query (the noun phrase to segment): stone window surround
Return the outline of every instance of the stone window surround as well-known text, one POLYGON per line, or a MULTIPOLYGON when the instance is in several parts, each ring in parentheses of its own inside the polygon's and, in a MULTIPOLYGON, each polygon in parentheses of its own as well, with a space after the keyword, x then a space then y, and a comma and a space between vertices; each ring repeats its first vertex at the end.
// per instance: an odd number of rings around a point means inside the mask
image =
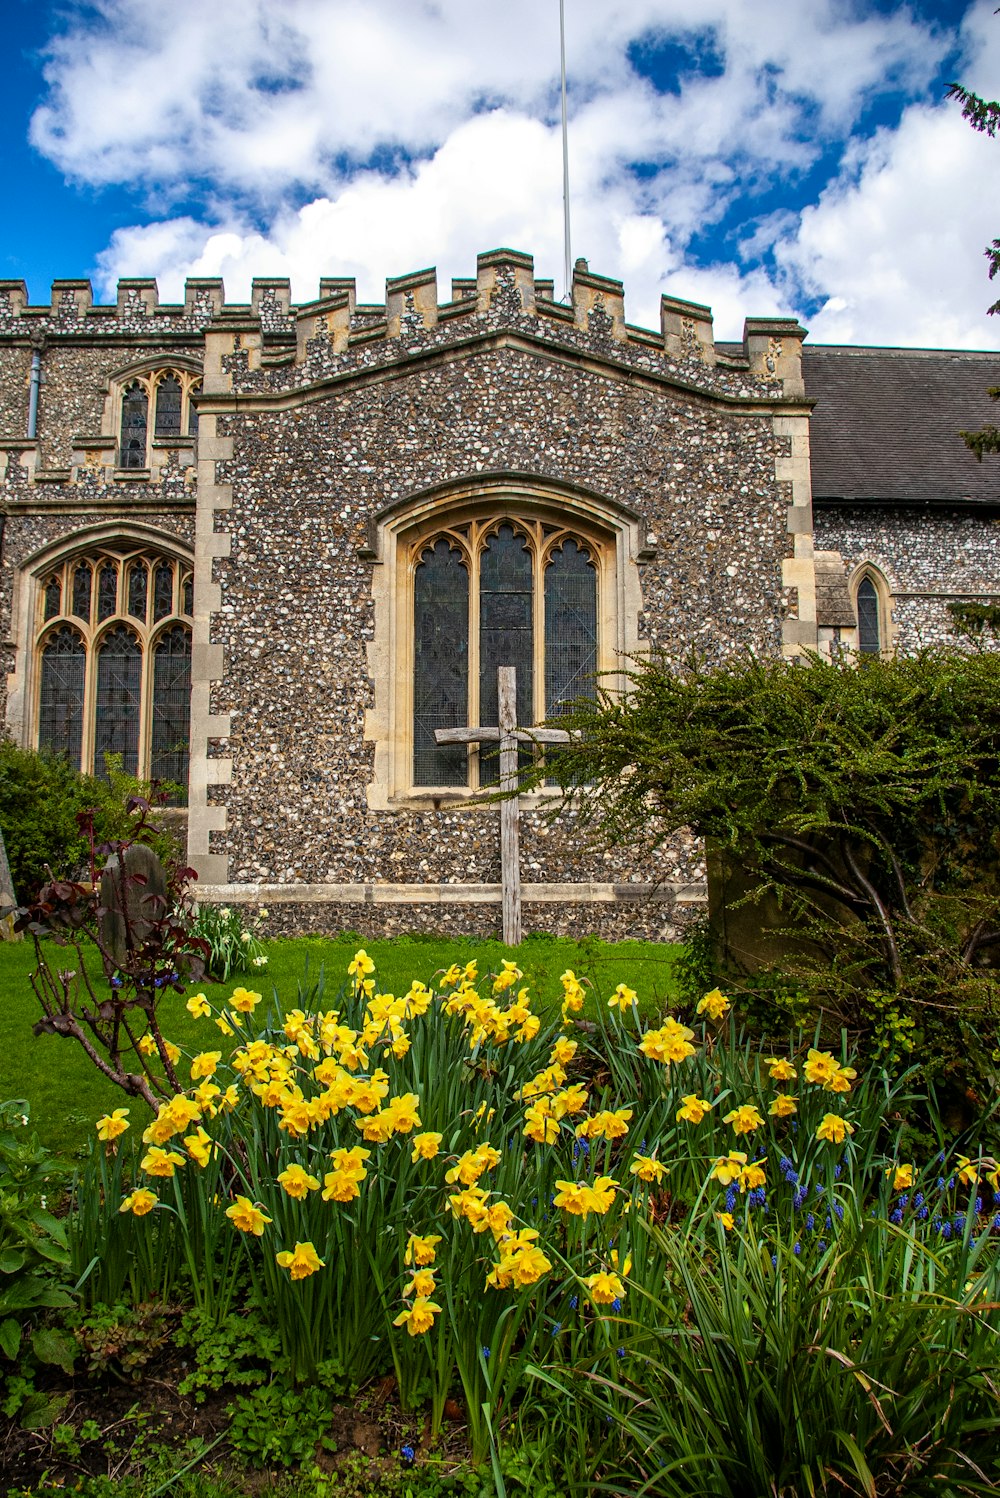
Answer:
MULTIPOLYGON (((175 562, 184 572, 193 570, 193 551, 177 538, 140 523, 113 521, 79 530, 46 545, 25 558, 14 574, 12 607, 13 637, 19 642, 9 679, 6 730, 14 742, 25 748, 34 748, 37 742, 38 696, 40 665, 39 635, 45 627, 42 623, 41 581, 59 566, 82 556, 95 556, 108 550, 130 555, 139 551, 175 562)), ((174 614, 147 629, 129 620, 141 638, 151 640, 179 619, 174 614)))
MULTIPOLYGON (((375 632, 368 651, 376 699, 366 718, 366 739, 375 745, 374 773, 367 792, 371 810, 422 809, 469 804, 470 790, 462 787, 414 787, 412 783, 413 576, 421 552, 436 534, 473 517, 501 520, 540 519, 576 532, 592 552, 598 571, 598 667, 605 687, 623 687, 625 660, 643 649, 637 629, 642 602, 638 563, 653 556, 642 519, 634 512, 586 488, 523 474, 477 475, 407 497, 382 511, 374 520, 372 553, 375 632)), ((528 804, 546 797, 540 790, 522 799, 528 804)))
MULTIPOLYGON (((850 574, 848 584, 851 601, 857 619, 858 601, 858 589, 865 579, 871 580, 877 594, 880 641, 882 655, 894 654, 897 629, 893 616, 893 592, 886 574, 878 564, 868 558, 855 565, 850 574)), ((840 641, 841 647, 857 652, 859 636, 857 626, 854 630, 841 630, 840 641)))
MULTIPOLYGON (((114 464, 117 470, 133 479, 151 476, 158 465, 157 454, 172 449, 186 450, 193 453, 195 438, 187 434, 192 395, 203 383, 203 369, 198 361, 185 354, 174 355, 166 352, 161 356, 147 357, 116 372, 108 379, 101 428, 102 435, 107 441, 114 440, 114 464), (148 400, 147 417, 147 451, 145 468, 119 469, 122 411, 122 402, 127 389, 136 382, 145 388, 148 400), (179 435, 165 438, 155 436, 155 407, 157 386, 167 375, 173 375, 180 381, 182 393, 181 430, 179 435)), ((86 439, 78 439, 78 445, 86 447, 86 439)))

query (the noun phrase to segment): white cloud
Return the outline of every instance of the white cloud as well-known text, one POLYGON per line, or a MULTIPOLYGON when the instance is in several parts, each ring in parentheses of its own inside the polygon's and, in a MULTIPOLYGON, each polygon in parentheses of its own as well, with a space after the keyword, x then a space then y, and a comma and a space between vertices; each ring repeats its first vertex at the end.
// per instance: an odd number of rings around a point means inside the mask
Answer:
MULTIPOLYGON (((534 253, 538 272, 561 281, 562 237, 557 78, 557 0, 508 0, 501 12, 472 0, 239 0, 173 0, 170 8, 97 0, 52 45, 46 75, 50 93, 33 120, 33 140, 66 174, 91 184, 142 186, 160 220, 117 230, 99 262, 105 292, 119 275, 157 274, 164 298, 178 296, 185 275, 222 274, 230 297, 247 297, 251 275, 290 275, 296 300, 313 297, 321 275, 356 275, 362 299, 381 300, 386 276, 437 263, 442 296, 452 275, 472 275, 477 251, 505 243, 534 253)), ((625 278, 628 318, 656 327, 662 289, 714 305, 717 337, 738 337, 744 316, 792 310, 806 298, 827 300, 812 324, 814 337, 981 342, 982 263, 977 259, 990 197, 973 185, 991 150, 948 109, 913 103, 899 128, 849 149, 837 179, 799 216, 786 207, 759 217, 753 194, 788 181, 845 142, 868 104, 889 85, 917 100, 955 39, 918 22, 908 7, 862 15, 855 0, 753 0, 575 0, 567 7, 572 119, 571 160, 574 253, 586 255, 595 270, 625 278), (716 69, 682 79, 678 91, 658 92, 637 66, 645 49, 697 43, 713 56, 716 69), (688 246, 738 204, 746 204, 744 267, 695 264, 688 246), (781 233, 775 278, 754 264, 781 233)), ((963 32, 969 82, 987 75, 984 55, 1000 36, 990 0, 979 0, 963 32)))

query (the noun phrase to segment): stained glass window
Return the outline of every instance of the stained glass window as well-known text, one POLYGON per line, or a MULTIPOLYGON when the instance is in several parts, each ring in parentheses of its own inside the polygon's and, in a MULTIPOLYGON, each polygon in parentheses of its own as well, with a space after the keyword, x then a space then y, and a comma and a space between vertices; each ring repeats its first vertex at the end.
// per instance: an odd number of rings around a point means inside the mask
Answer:
POLYGON ((94 764, 96 773, 105 774, 105 754, 121 754, 123 769, 130 774, 137 774, 141 709, 142 669, 142 647, 132 631, 123 625, 116 625, 105 635, 98 649, 95 712, 94 764))
POLYGON ((545 711, 548 718, 564 713, 575 698, 594 696, 597 670, 597 572, 586 551, 574 539, 568 539, 552 555, 545 572, 545 711))
POLYGON ((142 469, 146 467, 148 412, 148 397, 144 388, 138 382, 128 387, 123 396, 122 405, 119 463, 122 468, 142 469))
POLYGON ((152 733, 150 759, 151 778, 172 781, 186 787, 188 774, 188 755, 190 720, 191 654, 191 633, 185 626, 178 624, 167 630, 155 645, 153 666, 152 713, 152 733))
POLYGON ((61 577, 55 576, 46 584, 44 592, 44 620, 49 620, 58 616, 61 611, 61 600, 62 592, 61 577))
POLYGON ((119 753, 128 772, 185 783, 187 775, 190 703, 192 586, 190 569, 179 560, 141 550, 129 553, 125 544, 84 557, 69 558, 39 579, 37 605, 37 744, 67 754, 75 766, 102 774, 106 753, 119 753), (155 631, 148 617, 155 611, 159 623, 155 631))
POLYGON ((102 563, 98 571, 97 588, 98 599, 97 616, 99 622, 113 617, 117 610, 118 563, 109 560, 102 563))
POLYGON ((879 654, 881 650, 881 636, 878 592, 870 577, 865 576, 862 580, 857 592, 858 631, 858 647, 861 654, 879 654))
POLYGON ((81 762, 86 666, 86 649, 83 639, 75 630, 65 624, 48 637, 41 651, 39 694, 40 702, 38 743, 40 748, 65 756, 71 765, 79 769, 81 762))
POLYGON ((180 435, 182 394, 180 381, 173 375, 166 375, 156 387, 156 399, 154 435, 158 438, 167 439, 180 435))
POLYGON ((146 563, 140 560, 130 564, 128 578, 128 613, 145 624, 147 611, 147 596, 148 576, 146 563))
POLYGON ((189 394, 188 423, 188 435, 192 437, 196 437, 198 433, 198 411, 196 406, 192 397, 200 393, 201 389, 200 385, 192 388, 189 394))
MULTIPOLYGON (((422 546, 414 573, 414 650, 413 786, 489 786, 499 779, 498 745, 487 738, 477 742, 471 755, 464 746, 436 747, 433 731, 440 727, 496 727, 498 720, 498 670, 512 666, 517 676, 517 722, 524 729, 567 710, 574 699, 595 694, 598 668, 598 612, 599 574, 595 552, 560 526, 529 516, 497 522, 471 516, 422 546)), ((539 751, 525 741, 518 756, 524 765, 539 751)))
POLYGON ((86 562, 79 562, 73 570, 73 614, 89 624, 91 608, 92 572, 90 564, 86 562))
POLYGON ((438 746, 433 735, 437 728, 467 726, 468 694, 469 576, 461 554, 443 538, 423 553, 414 576, 414 735, 413 780, 415 785, 463 785, 467 783, 467 749, 463 746, 438 746))
POLYGON ((170 564, 162 562, 157 564, 154 573, 154 595, 153 612, 154 622, 166 617, 172 612, 173 598, 173 569, 170 564))

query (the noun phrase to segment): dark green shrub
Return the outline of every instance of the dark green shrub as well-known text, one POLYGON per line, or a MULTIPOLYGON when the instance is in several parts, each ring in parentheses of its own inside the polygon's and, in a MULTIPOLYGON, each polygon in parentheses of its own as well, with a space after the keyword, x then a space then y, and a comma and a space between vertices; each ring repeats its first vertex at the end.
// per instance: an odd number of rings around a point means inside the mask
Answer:
POLYGON ((96 779, 79 774, 61 757, 25 750, 8 741, 0 743, 0 823, 18 901, 26 902, 46 878, 45 865, 49 865, 57 876, 73 875, 89 862, 89 844, 77 824, 77 813, 97 804, 100 792, 96 779))

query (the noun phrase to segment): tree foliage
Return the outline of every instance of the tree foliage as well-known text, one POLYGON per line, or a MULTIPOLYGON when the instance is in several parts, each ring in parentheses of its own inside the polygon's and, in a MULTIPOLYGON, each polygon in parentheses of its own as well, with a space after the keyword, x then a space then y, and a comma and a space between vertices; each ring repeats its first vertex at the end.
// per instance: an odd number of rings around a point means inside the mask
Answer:
MULTIPOLYGON (((963 116, 977 132, 995 138, 1000 125, 1000 102, 985 100, 957 83, 951 83, 947 96, 962 103, 963 116)), ((962 430, 959 434, 981 463, 984 453, 1000 453, 1000 428, 993 424, 988 424, 976 432, 962 430)), ((991 282, 1000 271, 1000 238, 994 238, 984 252, 988 262, 988 274, 991 282)), ((1000 387, 990 387, 987 392, 991 399, 1000 401, 1000 387)), ((990 315, 1000 313, 1000 299, 987 308, 990 315)))
POLYGON ((693 664, 679 673, 657 662, 636 665, 629 695, 579 703, 562 724, 573 731, 571 743, 533 777, 556 779, 596 834, 615 843, 659 842, 686 826, 704 838, 724 862, 744 870, 743 903, 779 909, 778 926, 787 943, 786 970, 796 964, 818 1000, 838 1021, 862 1023, 869 996, 881 993, 923 1031, 930 1016, 991 1016, 997 990, 994 971, 1000 952, 1000 656, 955 650, 895 660, 787 662, 754 660, 712 671, 693 664))

